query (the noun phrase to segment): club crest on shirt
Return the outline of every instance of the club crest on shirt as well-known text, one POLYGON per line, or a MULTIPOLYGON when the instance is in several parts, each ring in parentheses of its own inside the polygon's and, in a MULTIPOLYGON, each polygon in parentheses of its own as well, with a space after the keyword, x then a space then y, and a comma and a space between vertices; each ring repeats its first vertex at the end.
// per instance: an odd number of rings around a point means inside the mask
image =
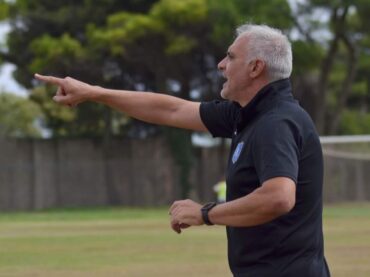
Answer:
POLYGON ((244 142, 239 142, 237 146, 234 151, 233 155, 232 156, 232 163, 235 164, 235 163, 238 159, 244 146, 244 142))

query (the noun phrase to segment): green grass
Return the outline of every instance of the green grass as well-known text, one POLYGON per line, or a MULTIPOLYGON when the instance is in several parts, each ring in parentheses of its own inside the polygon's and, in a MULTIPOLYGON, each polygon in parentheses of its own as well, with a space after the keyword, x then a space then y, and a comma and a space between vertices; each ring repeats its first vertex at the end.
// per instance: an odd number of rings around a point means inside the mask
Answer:
POLYGON ((361 204, 346 204, 331 206, 326 206, 324 214, 324 222, 325 244, 326 255, 332 272, 332 276, 345 277, 343 276, 360 277, 370 276, 370 203, 363 203, 361 204))
MULTIPOLYGON (((169 228, 167 209, 146 209, 104 208, 102 209, 83 209, 56 210, 28 213, 0 213, 0 276, 53 276, 121 276, 138 277, 147 276, 156 277, 175 276, 180 277, 198 276, 231 276, 227 264, 225 231, 223 227, 193 227, 178 235, 169 228)), ((370 204, 344 204, 346 205, 327 206, 325 210, 324 225, 326 249, 326 254, 333 276, 370 276, 370 204)))

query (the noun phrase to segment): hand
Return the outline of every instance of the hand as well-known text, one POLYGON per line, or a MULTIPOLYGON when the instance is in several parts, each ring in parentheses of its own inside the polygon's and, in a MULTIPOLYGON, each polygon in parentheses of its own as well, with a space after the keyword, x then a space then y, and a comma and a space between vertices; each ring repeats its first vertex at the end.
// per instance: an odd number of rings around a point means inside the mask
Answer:
POLYGON ((35 74, 35 78, 41 81, 58 86, 58 90, 53 98, 54 101, 60 104, 72 107, 77 105, 87 100, 92 97, 92 92, 94 87, 86 83, 77 80, 70 77, 63 78, 59 78, 51 76, 46 76, 38 74, 35 74))
POLYGON ((181 230, 187 228, 191 226, 198 226, 204 224, 202 218, 201 211, 202 205, 193 201, 188 199, 188 200, 175 201, 170 208, 169 213, 171 217, 171 227, 176 233, 181 233, 181 230))

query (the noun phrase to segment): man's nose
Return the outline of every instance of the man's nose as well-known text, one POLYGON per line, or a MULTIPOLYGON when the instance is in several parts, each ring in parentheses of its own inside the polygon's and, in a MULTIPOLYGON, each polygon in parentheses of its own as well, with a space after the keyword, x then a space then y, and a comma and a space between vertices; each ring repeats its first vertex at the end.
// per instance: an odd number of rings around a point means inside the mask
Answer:
POLYGON ((219 70, 222 71, 225 69, 225 58, 223 59, 219 62, 217 67, 218 67, 219 70))

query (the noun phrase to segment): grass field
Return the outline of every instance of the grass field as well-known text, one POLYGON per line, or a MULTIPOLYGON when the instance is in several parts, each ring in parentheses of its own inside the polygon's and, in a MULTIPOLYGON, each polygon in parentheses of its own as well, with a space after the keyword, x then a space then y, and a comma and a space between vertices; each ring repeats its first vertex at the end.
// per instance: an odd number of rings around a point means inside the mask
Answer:
MULTIPOLYGON (((54 277, 95 276, 164 277, 169 276, 184 277, 231 276, 227 264, 225 231, 223 227, 198 227, 187 230, 180 235, 175 234, 169 227, 167 209, 141 209, 109 208, 103 209, 52 211, 32 213, 0 213, 0 276, 12 277, 29 276, 54 277)), ((327 259, 334 277, 361 277, 370 276, 370 203, 346 204, 325 207, 324 226, 327 259)))

